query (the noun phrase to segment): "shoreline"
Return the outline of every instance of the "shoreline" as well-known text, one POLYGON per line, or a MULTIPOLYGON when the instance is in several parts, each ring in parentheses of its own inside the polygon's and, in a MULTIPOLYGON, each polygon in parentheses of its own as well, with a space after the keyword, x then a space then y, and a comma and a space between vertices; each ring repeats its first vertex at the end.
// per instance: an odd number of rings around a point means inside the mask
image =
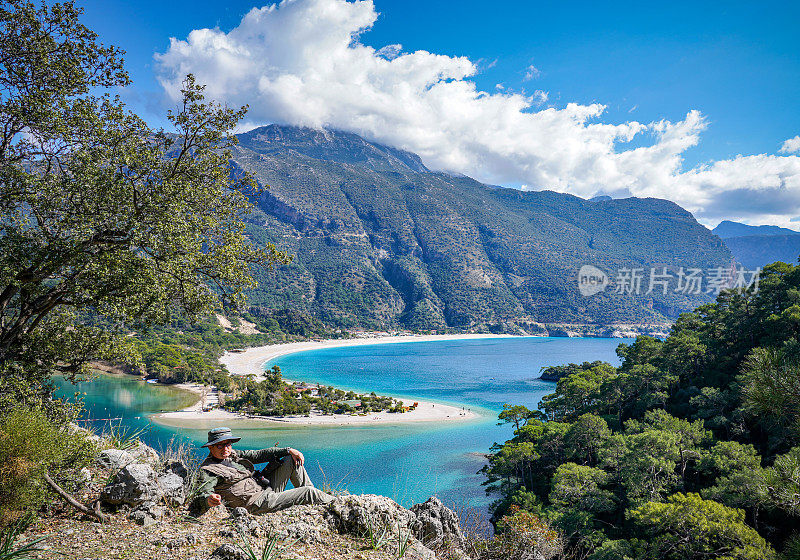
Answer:
POLYGON ((517 335, 497 334, 454 334, 450 335, 394 335, 346 339, 332 339, 285 343, 265 346, 247 348, 244 352, 234 353, 226 351, 218 360, 229 369, 230 375, 255 375, 259 377, 263 376, 266 363, 276 358, 300 352, 332 348, 369 345, 460 340, 471 340, 495 338, 523 338, 517 335))
MULTIPOLYGON (((474 420, 483 416, 472 410, 448 404, 385 395, 401 401, 407 406, 415 402, 419 404, 415 410, 402 413, 379 412, 363 415, 350 415, 344 414, 276 417, 254 416, 217 409, 202 413, 202 396, 207 388, 196 384, 180 384, 175 386, 200 396, 195 404, 180 411, 162 413, 151 416, 153 422, 174 427, 186 427, 197 422, 207 420, 234 422, 260 422, 276 425, 326 425, 333 426, 391 424, 401 424, 421 422, 445 422, 474 420)), ((255 375, 257 379, 264 377, 265 365, 273 359, 290 354, 321 349, 380 344, 497 338, 517 338, 517 335, 473 334, 456 334, 452 335, 393 335, 362 338, 293 342, 248 348, 243 352, 226 352, 218 359, 228 370, 231 375, 255 375)))

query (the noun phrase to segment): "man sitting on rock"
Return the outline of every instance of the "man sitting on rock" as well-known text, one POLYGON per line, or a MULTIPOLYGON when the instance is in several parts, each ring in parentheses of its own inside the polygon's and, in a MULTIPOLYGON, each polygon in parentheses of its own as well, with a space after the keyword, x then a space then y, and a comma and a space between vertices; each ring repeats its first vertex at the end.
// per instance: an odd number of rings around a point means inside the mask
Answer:
POLYGON ((232 444, 242 439, 234 436, 228 427, 219 427, 208 431, 208 442, 202 446, 209 448, 210 455, 201 463, 198 475, 198 496, 192 504, 198 513, 203 513, 210 508, 223 503, 229 508, 245 507, 252 514, 266 513, 301 504, 325 504, 332 501, 333 497, 315 488, 304 467, 304 457, 301 452, 290 447, 282 448, 275 447, 259 450, 233 451, 232 444), (254 464, 269 463, 262 471, 256 471, 254 464), (284 489, 290 479, 294 487, 288 490, 284 489))

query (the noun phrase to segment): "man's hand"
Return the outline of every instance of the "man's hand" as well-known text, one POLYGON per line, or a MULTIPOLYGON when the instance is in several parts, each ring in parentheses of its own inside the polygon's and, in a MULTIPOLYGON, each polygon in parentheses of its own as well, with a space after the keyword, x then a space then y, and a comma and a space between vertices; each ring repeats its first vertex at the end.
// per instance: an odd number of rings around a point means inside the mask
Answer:
POLYGON ((207 498, 207 503, 210 509, 211 508, 221 504, 222 503, 222 499, 220 495, 215 493, 211 493, 207 498))
POLYGON ((297 450, 292 448, 288 448, 288 452, 289 456, 291 456, 294 461, 295 465, 300 466, 304 466, 304 457, 303 453, 297 450))

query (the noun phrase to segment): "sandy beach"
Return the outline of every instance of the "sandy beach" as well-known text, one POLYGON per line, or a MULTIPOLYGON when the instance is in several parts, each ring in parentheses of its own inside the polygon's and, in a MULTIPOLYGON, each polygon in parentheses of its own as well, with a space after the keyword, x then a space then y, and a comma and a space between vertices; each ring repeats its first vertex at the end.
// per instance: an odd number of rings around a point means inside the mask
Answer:
MULTIPOLYGON (((417 402, 416 409, 402 414, 385 412, 362 415, 329 415, 313 414, 309 416, 267 417, 253 417, 217 409, 207 412, 202 411, 202 399, 193 405, 181 411, 158 414, 152 417, 155 422, 176 427, 185 427, 201 421, 225 422, 254 421, 281 424, 310 425, 348 425, 390 423, 463 421, 479 417, 476 412, 455 406, 412 399, 399 399, 407 406, 417 402)), ((513 335, 462 334, 458 335, 401 335, 297 342, 249 348, 242 352, 226 352, 220 359, 232 375, 254 375, 258 378, 263 377, 265 363, 275 358, 293 353, 311 350, 351 346, 398 343, 509 337, 513 335)), ((179 387, 202 395, 206 388, 192 384, 184 384, 179 387)))

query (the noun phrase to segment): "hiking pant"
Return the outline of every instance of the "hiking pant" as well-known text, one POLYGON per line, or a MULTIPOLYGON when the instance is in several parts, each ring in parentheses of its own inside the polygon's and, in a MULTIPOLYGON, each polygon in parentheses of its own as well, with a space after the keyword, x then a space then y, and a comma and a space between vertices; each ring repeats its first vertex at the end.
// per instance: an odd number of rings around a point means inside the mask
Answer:
POLYGON ((274 512, 294 505, 311 504, 326 504, 332 501, 333 497, 314 487, 303 465, 295 465, 293 458, 289 456, 283 459, 281 465, 274 471, 267 476, 270 486, 256 500, 248 509, 254 514, 274 512), (290 479, 294 487, 286 491, 285 487, 290 479))

